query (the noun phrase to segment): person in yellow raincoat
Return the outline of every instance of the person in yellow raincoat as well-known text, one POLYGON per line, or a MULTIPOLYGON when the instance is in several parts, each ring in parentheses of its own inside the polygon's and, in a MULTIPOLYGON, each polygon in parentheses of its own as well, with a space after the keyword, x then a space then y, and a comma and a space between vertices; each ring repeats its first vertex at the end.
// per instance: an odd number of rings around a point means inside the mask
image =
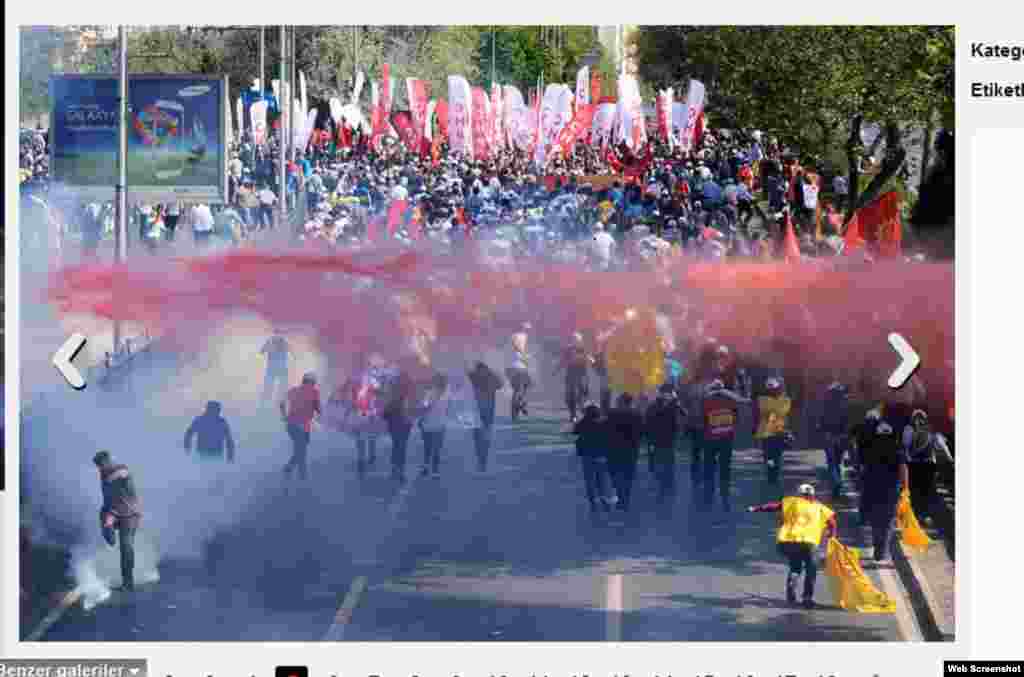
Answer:
POLYGON ((768 378, 765 384, 765 394, 757 397, 754 403, 754 418, 757 422, 755 437, 761 444, 767 477, 772 482, 779 482, 783 461, 783 456, 787 443, 787 425, 792 406, 792 401, 785 392, 782 378, 768 378))
POLYGON ((782 501, 748 507, 748 512, 780 512, 781 524, 777 533, 777 542, 780 553, 788 560, 789 566, 786 583, 787 601, 791 604, 797 603, 797 581, 803 572, 804 578, 802 603, 805 608, 814 608, 814 590, 817 573, 817 566, 814 555, 825 535, 834 535, 837 529, 834 511, 816 499, 814 486, 803 483, 798 489, 798 496, 785 497, 782 501))

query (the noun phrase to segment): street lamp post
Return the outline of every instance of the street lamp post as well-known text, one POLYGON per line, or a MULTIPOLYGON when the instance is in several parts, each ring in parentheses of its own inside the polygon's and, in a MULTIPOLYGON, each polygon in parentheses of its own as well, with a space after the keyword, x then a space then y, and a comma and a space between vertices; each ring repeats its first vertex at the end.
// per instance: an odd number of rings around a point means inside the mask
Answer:
MULTIPOLYGON (((117 162, 118 176, 115 188, 115 263, 125 263, 127 256, 127 174, 126 170, 127 158, 128 87, 127 30, 122 24, 118 29, 119 57, 118 71, 119 87, 119 98, 118 151, 117 162)), ((113 351, 117 354, 121 341, 121 323, 115 320, 113 330, 113 351)))
POLYGON ((266 89, 265 78, 266 73, 265 68, 265 27, 261 26, 259 33, 259 75, 258 77, 261 96, 266 89))
MULTIPOLYGON (((281 135, 279 141, 278 157, 279 167, 279 189, 278 204, 279 226, 284 229, 287 217, 286 198, 286 187, 285 137, 288 119, 288 105, 282 100, 280 107, 280 125, 281 135)), ((285 80, 287 71, 286 64, 287 57, 286 38, 286 27, 281 24, 280 29, 281 53, 280 73, 279 77, 281 84, 280 90, 281 98, 285 99, 285 80)))

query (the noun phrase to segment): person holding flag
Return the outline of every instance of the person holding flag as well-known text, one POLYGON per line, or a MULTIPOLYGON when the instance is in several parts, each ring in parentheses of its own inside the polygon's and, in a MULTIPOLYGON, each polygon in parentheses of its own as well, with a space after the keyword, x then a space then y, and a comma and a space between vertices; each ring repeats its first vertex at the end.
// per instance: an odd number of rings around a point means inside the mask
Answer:
POLYGON ((785 497, 782 501, 747 507, 747 512, 779 512, 781 523, 777 533, 778 550, 788 562, 789 568, 786 580, 786 599, 791 604, 797 604, 797 582, 802 574, 804 578, 802 604, 807 609, 815 609, 814 594, 817 571, 815 553, 826 534, 831 537, 837 533, 835 512, 816 498, 814 486, 805 483, 800 485, 796 496, 785 497))

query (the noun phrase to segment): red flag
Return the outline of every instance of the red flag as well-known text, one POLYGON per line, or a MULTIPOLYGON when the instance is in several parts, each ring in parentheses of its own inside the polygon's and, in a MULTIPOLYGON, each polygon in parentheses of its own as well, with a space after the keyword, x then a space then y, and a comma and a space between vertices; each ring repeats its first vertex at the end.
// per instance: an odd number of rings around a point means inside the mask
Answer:
POLYGON ((875 201, 857 211, 847 230, 847 248, 853 238, 876 248, 880 256, 900 256, 901 250, 902 232, 900 214, 900 198, 898 192, 892 191, 883 195, 875 201), (853 236, 849 235, 855 221, 857 225, 857 231, 853 236))
POLYGON ((850 255, 855 251, 864 247, 867 244, 861 235, 861 230, 858 215, 855 214, 847 226, 844 238, 843 255, 850 255))
POLYGON ((474 87, 472 91, 472 135, 474 160, 487 160, 490 156, 488 125, 488 100, 487 95, 482 88, 474 87))
POLYGON ((407 111, 400 111, 392 114, 392 123, 406 147, 414 151, 417 147, 417 135, 415 129, 415 125, 411 113, 407 111))
POLYGON ((586 105, 579 108, 570 123, 564 126, 560 132, 556 143, 560 146, 563 157, 567 157, 570 153, 576 142, 588 133, 592 125, 596 106, 590 105, 586 105))
POLYGON ((432 145, 432 156, 433 166, 436 167, 440 165, 441 149, 441 135, 435 132, 432 145))
POLYGON ((439 134, 435 133, 434 138, 436 143, 439 137, 448 138, 448 102, 444 99, 439 99, 436 105, 435 112, 437 119, 439 134))
POLYGON ((901 223, 899 194, 894 191, 886 194, 880 199, 881 225, 879 235, 879 254, 887 257, 897 257, 901 255, 902 228, 901 223))
POLYGON ((393 237, 402 224, 402 220, 408 204, 407 200, 395 200, 390 205, 387 217, 387 227, 388 235, 393 237))
POLYGON ((786 230, 783 243, 783 254, 785 259, 788 263, 799 262, 801 257, 798 242, 791 219, 788 213, 786 215, 786 230))
POLYGON ((695 125, 695 133, 694 137, 695 143, 698 147, 701 142, 704 131, 704 115, 703 109, 697 118, 695 125))
POLYGON ((601 98, 602 88, 601 75, 596 71, 592 73, 591 80, 591 104, 596 106, 601 98))

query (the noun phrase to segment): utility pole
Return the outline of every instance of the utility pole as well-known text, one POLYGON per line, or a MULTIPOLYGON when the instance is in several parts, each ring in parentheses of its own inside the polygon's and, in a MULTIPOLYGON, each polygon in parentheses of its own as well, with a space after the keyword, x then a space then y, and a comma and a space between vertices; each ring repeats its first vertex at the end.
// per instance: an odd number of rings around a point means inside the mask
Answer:
POLYGON ((259 30, 259 75, 258 77, 261 96, 266 89, 265 52, 265 27, 261 26, 259 30))
POLYGON ((496 80, 496 27, 492 26, 492 73, 491 84, 492 89, 496 80))
MULTIPOLYGON (((127 260, 127 174, 126 170, 127 156, 128 79, 127 32, 125 25, 121 25, 118 29, 119 55, 119 92, 118 157, 117 163, 118 175, 115 191, 115 263, 120 264, 127 260)), ((121 343, 121 327, 119 321, 115 321, 113 329, 113 352, 117 354, 121 343)))
MULTIPOLYGON (((285 228, 287 218, 286 191, 285 132, 287 128, 289 106, 282 100, 280 108, 281 112, 280 125, 281 134, 278 154, 279 168, 279 189, 278 202, 279 228, 285 228)), ((281 98, 285 99, 285 80, 287 72, 286 63, 287 59, 286 36, 286 26, 280 25, 281 58, 279 79, 281 83, 280 90, 281 98)))
MULTIPOLYGON (((296 51, 296 26, 292 25, 290 29, 291 36, 290 43, 290 88, 291 94, 290 111, 295 112, 294 101, 299 97, 299 86, 297 74, 296 51)), ((296 123, 296 120, 291 120, 292 129, 289 130, 290 148, 291 154, 289 159, 295 162, 298 150, 295 146, 295 140, 293 131, 296 123)), ((298 124, 302 124, 301 120, 298 124)))
POLYGON ((359 26, 353 26, 353 38, 354 58, 353 87, 354 87, 358 77, 359 69, 359 26))

